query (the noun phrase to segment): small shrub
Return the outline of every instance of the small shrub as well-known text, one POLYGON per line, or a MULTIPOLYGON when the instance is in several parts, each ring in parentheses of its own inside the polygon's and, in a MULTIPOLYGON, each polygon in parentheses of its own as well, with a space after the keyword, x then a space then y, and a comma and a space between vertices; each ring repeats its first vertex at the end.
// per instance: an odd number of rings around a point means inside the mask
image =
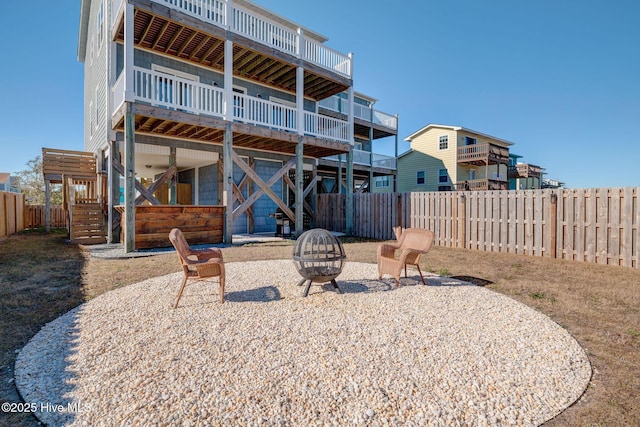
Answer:
POLYGON ((444 267, 441 267, 438 272, 439 276, 444 276, 442 277, 450 276, 450 273, 448 269, 444 267))

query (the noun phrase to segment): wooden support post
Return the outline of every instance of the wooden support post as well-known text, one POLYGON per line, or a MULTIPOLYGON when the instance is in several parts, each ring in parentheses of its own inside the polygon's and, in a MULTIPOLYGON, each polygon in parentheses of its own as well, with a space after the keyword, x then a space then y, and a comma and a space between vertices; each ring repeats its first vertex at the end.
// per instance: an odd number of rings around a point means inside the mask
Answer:
POLYGON ((124 248, 126 253, 135 251, 135 119, 134 114, 131 110, 131 103, 127 102, 125 118, 124 164, 124 182, 125 190, 124 199, 125 211, 124 248))
POLYGON ((50 232, 51 216, 50 214, 51 206, 50 197, 51 199, 50 181, 45 179, 45 231, 48 235, 50 232))
POLYGON ((370 112, 369 135, 369 165, 370 163, 369 172, 369 193, 373 193, 374 185, 374 175, 373 168, 374 170, 373 157, 373 120, 374 116, 373 105, 370 105, 370 112))
MULTIPOLYGON (((168 187, 169 193, 169 205, 177 205, 177 171, 169 177, 169 183, 168 187)), ((170 169, 176 166, 176 151, 177 151, 176 147, 170 147, 169 162, 169 167, 170 169)))
POLYGON ((225 208, 225 216, 224 239, 225 243, 232 244, 233 226, 233 204, 234 200, 233 193, 233 137, 231 127, 231 123, 227 123, 224 136, 223 157, 223 166, 224 170, 223 185, 223 199, 225 208))
MULTIPOLYGON (((225 99, 224 120, 233 121, 234 117, 233 85, 233 42, 230 40, 226 40, 224 47, 224 85, 225 99)), ((233 19, 233 14, 227 15, 227 19, 233 19)), ((231 7, 229 3, 227 7, 231 7)))
POLYGON ((462 248, 466 248, 466 243, 467 245, 466 238, 466 194, 461 194, 459 198, 460 202, 459 211, 459 221, 458 226, 459 230, 460 238, 458 245, 458 247, 462 248))
POLYGON ((312 194, 311 201, 311 208, 313 211, 314 216, 312 226, 313 228, 317 227, 318 218, 317 211, 317 201, 318 193, 317 189, 318 187, 318 173, 316 164, 314 162, 313 169, 313 178, 309 185, 312 186, 311 193, 312 194))
POLYGON ((340 153, 338 156, 338 166, 336 178, 336 182, 334 188, 334 193, 341 194, 342 192, 342 173, 343 175, 342 168, 342 156, 340 153))
POLYGON ((119 241, 119 236, 114 235, 113 231, 116 224, 117 223, 114 206, 120 204, 120 175, 115 168, 115 162, 120 163, 119 145, 118 141, 111 141, 108 162, 108 187, 109 195, 107 200, 108 206, 108 218, 107 243, 113 243, 119 241))
POLYGON ((217 183, 216 191, 217 195, 217 205, 224 205, 224 161, 220 158, 218 161, 218 165, 216 173, 217 183))
POLYGON ((398 159, 398 123, 399 117, 397 113, 396 116, 396 124, 395 145, 395 149, 394 153, 396 165, 395 171, 393 175, 393 190, 394 192, 398 191, 397 188, 397 177, 398 163, 397 165, 398 159))
POLYGON ((346 234, 350 236, 353 232, 353 220, 354 208, 353 187, 354 183, 353 174, 353 147, 350 148, 347 154, 347 180, 346 184, 347 190, 346 196, 345 211, 346 219, 345 217, 346 234))
POLYGON ((550 257, 556 258, 557 254, 557 230, 558 226, 557 221, 557 194, 552 193, 550 197, 549 227, 549 233, 550 237, 549 242, 549 250, 548 252, 550 257))
MULTIPOLYGON (((248 233, 253 234, 255 230, 255 204, 247 211, 248 229, 248 233)), ((254 192, 254 182, 248 178, 248 175, 245 175, 247 188, 247 197, 250 197, 254 192)), ((249 157, 249 160, 248 164, 251 169, 255 171, 255 160, 253 157, 249 157)), ((242 195, 242 188, 238 188, 241 197, 242 195)))
POLYGON ((304 212, 304 181, 303 158, 304 145, 302 136, 298 136, 298 143, 296 147, 296 178, 295 182, 296 186, 295 195, 295 228, 296 236, 300 236, 304 230, 303 218, 304 212))
POLYGON ((125 101, 129 102, 133 102, 135 97, 134 88, 134 51, 134 16, 135 10, 133 4, 125 2, 124 17, 125 24, 124 27, 124 61, 125 95, 125 101))

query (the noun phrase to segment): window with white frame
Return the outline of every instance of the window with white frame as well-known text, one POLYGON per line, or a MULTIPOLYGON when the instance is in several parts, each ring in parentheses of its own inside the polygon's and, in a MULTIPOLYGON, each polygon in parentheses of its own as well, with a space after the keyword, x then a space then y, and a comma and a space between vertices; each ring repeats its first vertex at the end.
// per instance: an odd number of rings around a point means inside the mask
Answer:
POLYGON ((94 127, 95 129, 94 120, 95 120, 94 105, 93 100, 91 100, 89 106, 89 133, 90 137, 92 137, 94 133, 94 127))
POLYGON ((426 182, 426 171, 424 170, 420 170, 416 172, 416 185, 424 185, 426 182))
POLYGON ((104 20, 105 22, 104 15, 104 1, 102 1, 98 9, 96 23, 96 35, 97 49, 99 50, 102 44, 104 37, 104 20))
POLYGON ((377 176, 375 182, 375 187, 378 188, 382 188, 389 187, 390 183, 389 176, 377 176))
POLYGON ((444 135, 439 137, 439 148, 440 150, 444 150, 448 149, 448 135, 444 135))
POLYGON ((477 143, 476 139, 471 137, 466 136, 465 139, 465 145, 473 145, 477 143))
POLYGON ((448 173, 447 169, 439 169, 438 174, 438 182, 441 183, 448 183, 449 181, 448 173))
POLYGON ((98 102, 98 87, 95 88, 94 96, 94 100, 93 104, 95 109, 94 113, 95 115, 94 124, 95 128, 97 128, 99 124, 100 120, 100 110, 98 102))

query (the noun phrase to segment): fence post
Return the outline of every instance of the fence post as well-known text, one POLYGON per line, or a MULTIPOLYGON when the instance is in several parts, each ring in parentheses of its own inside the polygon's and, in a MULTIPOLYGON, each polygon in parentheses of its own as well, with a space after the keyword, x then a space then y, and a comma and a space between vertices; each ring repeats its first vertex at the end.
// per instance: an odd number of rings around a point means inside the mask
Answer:
POLYGON ((550 244, 549 253, 552 258, 556 258, 557 231, 557 194, 552 193, 550 199, 550 213, 549 217, 550 235, 550 244))
POLYGON ((460 202, 460 209, 458 217, 459 218, 458 227, 460 231, 460 239, 457 247, 466 248, 466 194, 461 194, 459 198, 460 202))

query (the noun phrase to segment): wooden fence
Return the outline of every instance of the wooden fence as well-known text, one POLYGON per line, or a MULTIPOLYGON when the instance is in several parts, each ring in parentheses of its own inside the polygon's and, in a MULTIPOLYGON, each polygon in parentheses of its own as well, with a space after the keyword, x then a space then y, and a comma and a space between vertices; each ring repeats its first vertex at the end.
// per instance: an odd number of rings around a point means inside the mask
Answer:
MULTIPOLYGON (((354 194, 354 214, 352 235, 385 240, 394 239, 393 226, 428 228, 436 232, 436 244, 442 246, 531 255, 640 268, 640 188, 617 189, 579 189, 504 191, 476 191, 413 193, 374 193, 354 194)), ((345 195, 323 194, 318 196, 318 227, 345 232, 345 195)))
POLYGON ((25 199, 24 194, 0 191, 0 237, 4 237, 15 233, 24 229, 24 217, 25 199))
MULTIPOLYGON (((46 209, 45 205, 26 205, 24 215, 24 224, 25 228, 44 228, 46 224, 45 221, 45 215, 46 209)), ((50 206, 50 226, 54 228, 67 228, 67 213, 62 206, 50 206)))

